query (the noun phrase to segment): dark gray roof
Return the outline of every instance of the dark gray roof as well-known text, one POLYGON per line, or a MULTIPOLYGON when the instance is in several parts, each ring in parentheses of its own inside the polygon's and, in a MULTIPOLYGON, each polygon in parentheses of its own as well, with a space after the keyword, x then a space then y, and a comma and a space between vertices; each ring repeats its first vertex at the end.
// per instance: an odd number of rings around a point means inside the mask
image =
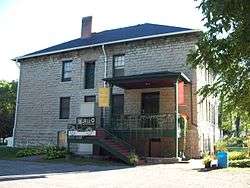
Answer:
POLYGON ((144 24, 138 25, 122 28, 110 30, 108 30, 96 33, 92 33, 91 37, 85 38, 79 38, 66 42, 44 49, 31 53, 30 53, 18 58, 18 59, 22 59, 30 57, 38 56, 55 53, 64 51, 68 51, 76 49, 84 48, 93 46, 97 46, 103 44, 119 43, 120 42, 135 40, 139 40, 145 38, 155 37, 163 35, 168 35, 189 32, 197 32, 197 30, 192 30, 192 29, 170 26, 159 25, 146 23, 144 24))
POLYGON ((159 72, 153 72, 140 74, 123 76, 116 77, 104 78, 103 80, 114 85, 124 89, 137 89, 142 88, 161 87, 174 86, 172 85, 176 83, 176 80, 180 79, 186 83, 190 83, 190 80, 184 73, 180 72, 161 71, 159 72))

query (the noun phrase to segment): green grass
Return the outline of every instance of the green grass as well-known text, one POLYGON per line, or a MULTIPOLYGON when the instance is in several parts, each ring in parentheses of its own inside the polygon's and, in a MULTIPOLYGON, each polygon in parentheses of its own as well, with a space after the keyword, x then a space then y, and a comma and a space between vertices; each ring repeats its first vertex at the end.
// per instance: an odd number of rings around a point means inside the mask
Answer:
POLYGON ((19 148, 4 147, 0 147, 0 159, 6 159, 11 160, 16 159, 16 153, 21 149, 19 148))
MULTIPOLYGON (((62 158, 57 159, 53 159, 47 160, 49 159, 43 159, 36 162, 49 163, 69 163, 79 165, 91 165, 89 164, 96 165, 101 165, 105 166, 116 165, 124 165, 123 163, 113 162, 115 161, 99 160, 90 158, 76 157, 71 157, 70 159, 62 158)), ((22 148, 16 148, 4 147, 0 147, 0 160, 16 160, 21 158, 17 158, 16 155, 18 151, 22 150, 22 148)))

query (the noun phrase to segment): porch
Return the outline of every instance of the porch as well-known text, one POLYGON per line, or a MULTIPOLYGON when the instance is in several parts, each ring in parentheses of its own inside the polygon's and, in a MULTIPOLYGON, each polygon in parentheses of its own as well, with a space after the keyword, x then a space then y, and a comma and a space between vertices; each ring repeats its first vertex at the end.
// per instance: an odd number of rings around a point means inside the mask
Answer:
POLYGON ((136 149, 136 153, 145 157, 178 157, 180 153, 179 147, 184 144, 180 144, 180 137, 179 110, 179 105, 182 101, 184 97, 184 89, 180 87, 180 82, 184 88, 184 82, 189 84, 190 80, 182 73, 170 72, 158 72, 156 73, 149 73, 137 75, 115 77, 103 79, 109 84, 110 92, 110 104, 108 116, 104 118, 104 127, 113 134, 131 145, 136 149), (124 89, 123 101, 119 100, 114 100, 113 89, 114 86, 124 89))

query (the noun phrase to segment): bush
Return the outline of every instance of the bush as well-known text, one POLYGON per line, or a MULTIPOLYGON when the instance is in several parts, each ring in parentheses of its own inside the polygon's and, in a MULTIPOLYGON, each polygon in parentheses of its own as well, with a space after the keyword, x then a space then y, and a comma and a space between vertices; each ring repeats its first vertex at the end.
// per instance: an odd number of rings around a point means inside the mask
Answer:
POLYGON ((235 160, 240 160, 248 158, 247 157, 247 153, 245 152, 232 151, 234 152, 229 152, 229 159, 230 161, 235 160))
POLYGON ((227 144, 224 140, 220 140, 215 144, 216 150, 217 151, 227 151, 227 144))
POLYGON ((139 161, 139 159, 138 155, 137 155, 134 153, 130 153, 128 157, 129 159, 129 164, 132 165, 137 165, 139 161))
POLYGON ((24 157, 36 155, 40 155, 45 153, 45 150, 42 148, 25 148, 20 150, 16 153, 16 157, 24 157))
POLYGON ((206 168, 209 167, 210 167, 211 163, 213 159, 213 156, 212 156, 207 153, 205 154, 204 155, 202 161, 206 168))
POLYGON ((226 138, 225 141, 227 145, 227 147, 244 147, 246 146, 245 141, 246 141, 246 137, 229 137, 231 138, 226 138))
POLYGON ((66 149, 65 148, 61 148, 54 146, 49 146, 45 148, 45 159, 50 159, 48 160, 52 159, 65 158, 67 153, 66 149))
POLYGON ((218 143, 218 144, 222 144, 226 146, 227 147, 247 147, 248 138, 246 137, 227 137, 223 139, 221 139, 218 143))
POLYGON ((232 167, 240 167, 241 168, 250 167, 250 159, 243 159, 241 160, 234 160, 229 162, 229 166, 232 167))

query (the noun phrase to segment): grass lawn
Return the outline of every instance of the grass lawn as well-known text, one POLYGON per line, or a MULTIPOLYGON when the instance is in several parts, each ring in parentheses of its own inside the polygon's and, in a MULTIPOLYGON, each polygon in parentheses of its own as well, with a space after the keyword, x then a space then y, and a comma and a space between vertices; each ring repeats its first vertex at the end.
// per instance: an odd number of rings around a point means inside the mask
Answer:
POLYGON ((14 148, 2 146, 0 148, 0 159, 2 159, 11 160, 16 159, 16 155, 17 151, 21 150, 18 148, 14 148))
MULTIPOLYGON (((40 159, 34 162, 51 163, 69 163, 79 165, 101 165, 105 166, 116 165, 121 165, 121 166, 125 165, 125 164, 114 161, 106 160, 95 159, 91 158, 75 157, 71 157, 68 159, 64 158, 56 159, 50 159, 52 160, 44 159, 40 159)), ((0 146, 0 160, 16 160, 21 159, 16 157, 16 153, 22 148, 13 148, 2 146, 0 146)), ((219 169, 219 171, 231 172, 234 173, 241 172, 245 172, 249 173, 250 172, 250 168, 238 168, 228 167, 230 168, 223 169, 219 169)))
MULTIPOLYGON (((89 158, 77 157, 70 157, 70 159, 62 158, 57 159, 53 159, 47 160, 49 159, 43 159, 35 161, 35 162, 52 163, 69 163, 79 165, 85 165, 89 164, 100 165, 124 165, 123 163, 113 162, 115 161, 101 160, 89 158)), ((16 157, 16 153, 22 148, 20 148, 1 147, 0 148, 0 160, 16 160, 21 159, 16 157)))

